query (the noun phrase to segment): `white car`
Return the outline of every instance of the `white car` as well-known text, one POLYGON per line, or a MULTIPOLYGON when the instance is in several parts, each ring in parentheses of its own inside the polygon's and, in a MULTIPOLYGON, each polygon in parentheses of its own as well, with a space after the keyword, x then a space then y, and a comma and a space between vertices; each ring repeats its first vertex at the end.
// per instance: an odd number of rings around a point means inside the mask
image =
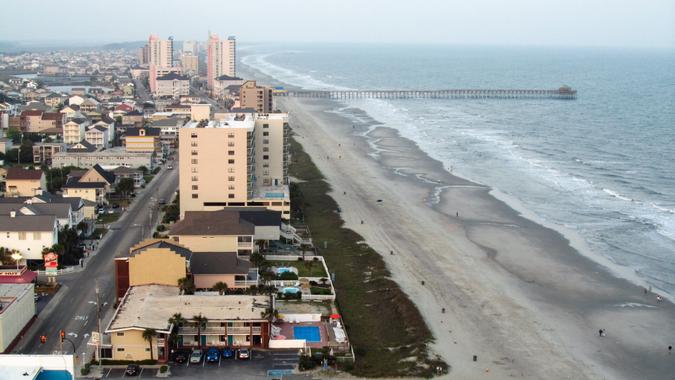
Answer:
POLYGON ((202 355, 202 351, 200 350, 193 350, 190 356, 190 363, 192 364, 196 364, 201 362, 202 355))

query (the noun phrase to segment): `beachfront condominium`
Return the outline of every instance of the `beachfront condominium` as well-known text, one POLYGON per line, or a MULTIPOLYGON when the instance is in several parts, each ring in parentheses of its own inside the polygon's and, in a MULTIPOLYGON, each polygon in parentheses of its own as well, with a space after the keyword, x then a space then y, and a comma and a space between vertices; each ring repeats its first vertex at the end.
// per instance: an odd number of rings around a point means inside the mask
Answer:
POLYGON ((240 90, 240 108, 249 108, 254 110, 259 113, 268 113, 273 112, 273 91, 271 87, 262 86, 258 86, 255 80, 248 80, 241 85, 240 90))
POLYGON ((169 69, 173 67, 173 38, 171 37, 165 40, 160 39, 155 35, 150 35, 147 46, 147 56, 149 68, 149 84, 152 92, 156 92, 156 79, 160 71, 166 73, 169 69))
POLYGON ((268 114, 244 113, 226 113, 218 115, 217 120, 205 121, 192 121, 179 130, 179 181, 181 217, 187 211, 209 211, 222 209, 228 207, 263 206, 273 210, 282 212, 282 218, 286 219, 290 218, 290 203, 288 187, 287 162, 288 115, 284 113, 268 114))
POLYGON ((221 40, 216 34, 210 33, 207 45, 207 86, 209 90, 213 89, 213 83, 215 79, 223 75, 234 77, 236 76, 236 41, 234 36, 231 36, 224 40, 221 40))

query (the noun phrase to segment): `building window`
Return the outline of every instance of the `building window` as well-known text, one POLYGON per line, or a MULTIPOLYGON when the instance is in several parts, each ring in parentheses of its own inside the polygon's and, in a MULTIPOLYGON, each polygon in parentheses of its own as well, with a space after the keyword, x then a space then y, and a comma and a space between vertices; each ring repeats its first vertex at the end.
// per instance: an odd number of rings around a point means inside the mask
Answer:
POLYGON ((263 147, 263 152, 269 152, 269 148, 267 147, 263 147))
POLYGON ((193 199, 197 199, 198 198, 198 194, 194 193, 193 192, 192 197, 193 199))
POLYGON ((235 160, 233 159, 228 159, 228 164, 235 164, 235 160))
POLYGON ((198 177, 196 176, 192 176, 192 181, 198 181, 198 177))
POLYGON ((228 155, 233 156, 231 155, 235 155, 235 151, 231 150, 229 152, 228 150, 228 155))
POLYGON ((234 199, 235 197, 235 195, 233 194, 228 194, 228 198, 230 199, 234 199))
POLYGON ((235 188, 235 186, 233 185, 228 185, 228 190, 234 190, 235 188))
POLYGON ((192 159, 191 162, 193 164, 198 164, 198 159, 192 159))
POLYGON ((268 131, 264 131, 263 134, 263 136, 269 136, 269 132, 268 131))
POLYGON ((269 144, 269 139, 263 139, 263 144, 269 144))
POLYGON ((263 124, 263 128, 265 129, 269 128, 269 124, 263 124))
POLYGON ((192 141, 191 144, 192 147, 196 147, 198 146, 197 141, 192 141))
POLYGON ((269 156, 267 155, 263 155, 263 159, 267 160, 268 158, 269 160, 269 156))
POLYGON ((117 332, 116 335, 119 336, 124 336, 124 332, 117 332))
POLYGON ((234 134, 235 133, 228 133, 227 137, 229 138, 233 138, 235 137, 234 134))
POLYGON ((228 168, 228 173, 234 173, 235 171, 233 167, 229 167, 231 168, 228 168))
POLYGON ((228 147, 234 147, 235 145, 236 144, 232 141, 229 141, 228 143, 228 147))
POLYGON ((231 181, 229 182, 235 181, 235 177, 233 176, 228 176, 228 181, 231 181))
POLYGON ((191 155, 198 155, 198 150, 192 150, 191 153, 191 155))
POLYGON ((18 232, 18 239, 21 240, 26 240, 26 232, 18 232))
POLYGON ((192 185, 192 190, 198 190, 198 185, 192 185))
POLYGON ((197 173, 198 171, 196 167, 192 167, 191 170, 192 173, 197 173))
POLYGON ((198 137, 197 132, 192 132, 191 135, 192 138, 196 138, 198 137))
POLYGON ((119 352, 123 352, 126 350, 124 348, 118 347, 117 350, 119 352))

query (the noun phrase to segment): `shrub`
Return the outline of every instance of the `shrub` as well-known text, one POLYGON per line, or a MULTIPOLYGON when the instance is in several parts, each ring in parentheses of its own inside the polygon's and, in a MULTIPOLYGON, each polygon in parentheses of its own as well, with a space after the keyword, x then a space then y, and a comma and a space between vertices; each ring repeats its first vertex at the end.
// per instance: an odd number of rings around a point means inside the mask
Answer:
POLYGON ((279 275, 278 276, 280 280, 298 280, 298 275, 292 272, 284 272, 279 275))
POLYGON ((83 367, 81 369, 81 375, 84 376, 88 375, 90 373, 90 369, 91 365, 92 364, 88 363, 83 367))
POLYGON ((162 365, 159 370, 161 374, 162 373, 166 373, 168 369, 168 367, 166 365, 162 365))
POLYGON ((303 371, 314 369, 317 365, 317 363, 312 357, 308 356, 304 355, 306 356, 301 356, 299 362, 299 368, 302 372, 303 371))

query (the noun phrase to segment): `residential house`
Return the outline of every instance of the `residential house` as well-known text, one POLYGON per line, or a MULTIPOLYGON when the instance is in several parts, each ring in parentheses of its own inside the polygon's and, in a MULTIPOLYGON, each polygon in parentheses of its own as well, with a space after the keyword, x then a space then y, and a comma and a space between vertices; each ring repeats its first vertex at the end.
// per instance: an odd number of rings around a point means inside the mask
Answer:
POLYGON ((21 253, 26 260, 42 260, 42 249, 51 247, 58 242, 58 226, 56 216, 52 215, 22 215, 16 211, 12 211, 7 215, 0 215, 0 246, 9 249, 13 249, 21 253))
POLYGON ((0 153, 5 154, 13 149, 14 145, 12 140, 8 138, 4 137, 3 137, 1 138, 0 139, 0 153))
POLYGON ((54 93, 50 93, 49 95, 44 98, 44 104, 52 108, 55 108, 64 103, 67 98, 64 96, 60 94, 54 93))
POLYGON ((67 122, 63 126, 63 139, 64 143, 69 144, 75 144, 85 139, 85 135, 86 129, 90 124, 89 120, 82 118, 74 118, 67 122))
POLYGON ((88 170, 81 176, 74 175, 70 176, 63 187, 63 193, 64 197, 79 197, 98 204, 108 204, 106 195, 110 193, 115 182, 115 178, 113 174, 103 169, 100 165, 96 164, 92 168, 88 170))
POLYGON ((6 196, 14 197, 39 195, 43 191, 47 191, 45 174, 40 170, 30 170, 17 167, 12 167, 7 170, 6 183, 6 196))
POLYGON ((59 152, 65 151, 67 147, 66 143, 48 142, 39 142, 33 144, 33 164, 43 165, 41 164, 51 165, 53 155, 59 152))
POLYGON ((140 128, 127 128, 124 139, 127 152, 148 152, 161 153, 160 134, 160 129, 156 128, 148 128, 144 127, 140 128))
POLYGON ((129 124, 139 126, 139 127, 143 125, 144 119, 144 113, 136 110, 134 110, 129 112, 122 116, 122 124, 128 125, 129 124))
POLYGON ((80 106, 80 112, 82 112, 86 114, 90 113, 99 112, 100 110, 100 102, 93 98, 86 98, 79 104, 80 106))
POLYGON ((128 178, 132 179, 134 183, 134 187, 139 188, 146 184, 145 183, 143 172, 139 169, 135 169, 123 166, 120 166, 112 170, 112 172, 115 176, 117 184, 121 179, 128 178))
POLYGON ((189 77, 175 72, 172 72, 156 78, 156 89, 153 95, 160 98, 164 97, 177 98, 181 96, 189 95, 190 89, 190 82, 189 77))
POLYGON ((232 77, 225 75, 216 78, 213 83, 213 87, 212 92, 214 97, 218 99, 223 99, 228 97, 229 90, 230 86, 236 86, 237 90, 242 84, 243 86, 244 80, 241 78, 236 77, 232 77))
POLYGON ((160 129, 160 143, 164 146, 173 149, 177 146, 178 140, 178 132, 181 127, 186 124, 186 118, 178 117, 172 117, 166 119, 158 120, 152 123, 152 127, 160 129))
POLYGON ((110 145, 109 137, 109 133, 108 128, 100 125, 94 125, 89 127, 85 133, 85 140, 92 145, 97 148, 106 148, 110 145))

